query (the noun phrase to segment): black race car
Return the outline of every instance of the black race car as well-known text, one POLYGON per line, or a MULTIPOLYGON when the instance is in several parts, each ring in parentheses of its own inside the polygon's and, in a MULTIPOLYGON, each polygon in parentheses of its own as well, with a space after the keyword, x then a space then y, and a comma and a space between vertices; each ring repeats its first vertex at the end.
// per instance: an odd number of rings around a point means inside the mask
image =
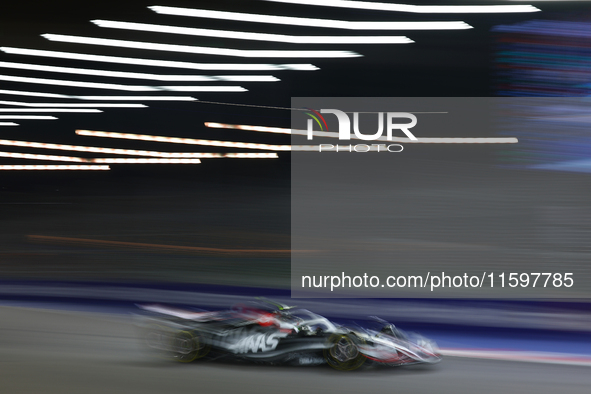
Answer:
POLYGON ((151 350, 179 362, 190 362, 212 354, 274 364, 316 365, 326 363, 338 370, 355 370, 370 360, 375 363, 391 366, 439 362, 441 358, 435 343, 417 334, 405 333, 384 320, 374 317, 374 327, 356 325, 339 325, 319 315, 304 309, 298 309, 266 300, 237 305, 228 310, 216 311, 195 311, 175 308, 163 305, 141 305, 142 314, 137 315, 136 324, 142 344, 151 350))

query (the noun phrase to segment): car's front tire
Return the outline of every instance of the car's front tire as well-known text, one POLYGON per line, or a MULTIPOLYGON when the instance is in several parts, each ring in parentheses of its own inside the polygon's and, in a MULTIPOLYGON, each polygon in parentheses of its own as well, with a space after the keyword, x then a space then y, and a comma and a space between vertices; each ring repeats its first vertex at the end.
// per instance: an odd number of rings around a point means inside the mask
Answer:
POLYGON ((344 371, 351 371, 357 369, 363 365, 367 359, 364 355, 359 352, 356 341, 348 335, 336 334, 331 336, 328 340, 331 345, 330 347, 324 350, 324 357, 327 363, 334 369, 344 371))

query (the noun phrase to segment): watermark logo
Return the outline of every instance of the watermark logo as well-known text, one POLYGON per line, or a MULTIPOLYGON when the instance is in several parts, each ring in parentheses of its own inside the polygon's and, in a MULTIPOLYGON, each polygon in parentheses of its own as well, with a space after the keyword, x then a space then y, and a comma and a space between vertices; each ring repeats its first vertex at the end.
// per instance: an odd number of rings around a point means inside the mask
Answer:
MULTIPOLYGON (((382 112, 377 113, 378 121, 378 130, 372 134, 364 134, 360 131, 359 122, 359 112, 353 112, 353 128, 354 138, 367 141, 383 140, 384 126, 386 122, 386 140, 393 141, 393 130, 400 130, 412 141, 419 141, 409 129, 413 128, 417 123, 417 117, 411 113, 401 112, 390 112, 386 113, 382 112), (393 120, 404 118, 409 119, 410 123, 394 123, 393 120)), ((322 120, 327 130, 326 122, 320 113, 332 114, 336 116, 338 123, 338 138, 341 140, 350 140, 352 136, 351 131, 351 121, 349 115, 341 110, 333 109, 321 109, 320 112, 314 111, 322 120)), ((307 139, 312 140, 314 135, 312 119, 308 119, 307 128, 307 139)), ((310 116, 318 123, 323 131, 322 125, 317 117, 310 113, 306 113, 310 116)))
MULTIPOLYGON (((306 112, 306 114, 312 118, 312 119, 308 119, 308 130, 312 130, 313 128, 312 120, 313 118, 319 126, 322 132, 323 131, 327 131, 328 133, 328 127, 326 122, 324 118, 321 114, 314 110, 309 108, 305 108, 308 110, 314 113, 306 112), (322 120, 322 124, 321 122, 320 120, 322 120), (324 123, 324 128, 323 126, 324 123)), ((311 139, 309 133, 308 135, 308 139, 311 139)))
MULTIPOLYGON (((427 112, 424 105, 412 104, 417 111, 403 112, 395 112, 399 103, 385 106, 381 99, 373 106, 370 98, 364 98, 356 112, 339 109, 339 100, 315 108, 305 107, 306 101, 300 101, 303 105, 294 104, 292 109, 299 109, 292 113, 292 128, 289 133, 303 136, 309 141, 323 141, 312 145, 300 145, 303 138, 294 140, 298 143, 291 145, 292 151, 341 152, 402 152, 410 144, 514 144, 519 142, 516 137, 471 137, 439 137, 438 135, 446 131, 457 132, 460 124, 472 135, 476 130, 480 135, 483 131, 496 125, 490 121, 505 116, 492 107, 487 101, 483 117, 480 112, 468 113, 454 107, 451 112, 445 102, 437 106, 430 104, 427 112), (362 112, 361 108, 378 108, 382 111, 362 112), (300 126, 303 118, 307 121, 305 128, 300 126), (421 117, 420 125, 418 117, 421 117)), ((352 104, 346 101, 348 108, 352 104)))

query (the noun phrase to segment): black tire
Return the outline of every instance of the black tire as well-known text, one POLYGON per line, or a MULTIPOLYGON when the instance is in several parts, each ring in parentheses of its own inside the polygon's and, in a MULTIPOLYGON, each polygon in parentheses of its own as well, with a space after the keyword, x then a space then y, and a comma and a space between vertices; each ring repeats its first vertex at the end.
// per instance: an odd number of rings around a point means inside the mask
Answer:
POLYGON ((367 359, 364 355, 359 352, 356 340, 346 335, 336 334, 331 336, 328 340, 332 345, 330 348, 324 350, 324 357, 327 363, 334 369, 342 371, 349 371, 356 370, 364 364, 367 359))
POLYGON ((198 331, 179 331, 172 336, 170 345, 172 358, 176 361, 186 363, 194 361, 205 356, 209 353, 210 346, 203 341, 203 337, 198 331))

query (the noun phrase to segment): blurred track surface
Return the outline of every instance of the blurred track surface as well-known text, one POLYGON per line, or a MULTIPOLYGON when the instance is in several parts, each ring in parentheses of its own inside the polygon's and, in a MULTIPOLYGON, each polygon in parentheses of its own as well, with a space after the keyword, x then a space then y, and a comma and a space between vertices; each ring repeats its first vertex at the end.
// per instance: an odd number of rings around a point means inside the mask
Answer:
POLYGON ((2 307, 0 311, 0 393, 193 393, 259 393, 264 392, 301 393, 326 391, 345 393, 379 392, 446 393, 588 393, 590 379, 587 367, 568 366, 457 358, 449 357, 437 366, 369 369, 352 373, 333 372, 329 367, 277 367, 217 362, 198 362, 190 364, 176 364, 151 359, 141 352, 134 338, 134 332, 128 318, 114 315, 2 307))

